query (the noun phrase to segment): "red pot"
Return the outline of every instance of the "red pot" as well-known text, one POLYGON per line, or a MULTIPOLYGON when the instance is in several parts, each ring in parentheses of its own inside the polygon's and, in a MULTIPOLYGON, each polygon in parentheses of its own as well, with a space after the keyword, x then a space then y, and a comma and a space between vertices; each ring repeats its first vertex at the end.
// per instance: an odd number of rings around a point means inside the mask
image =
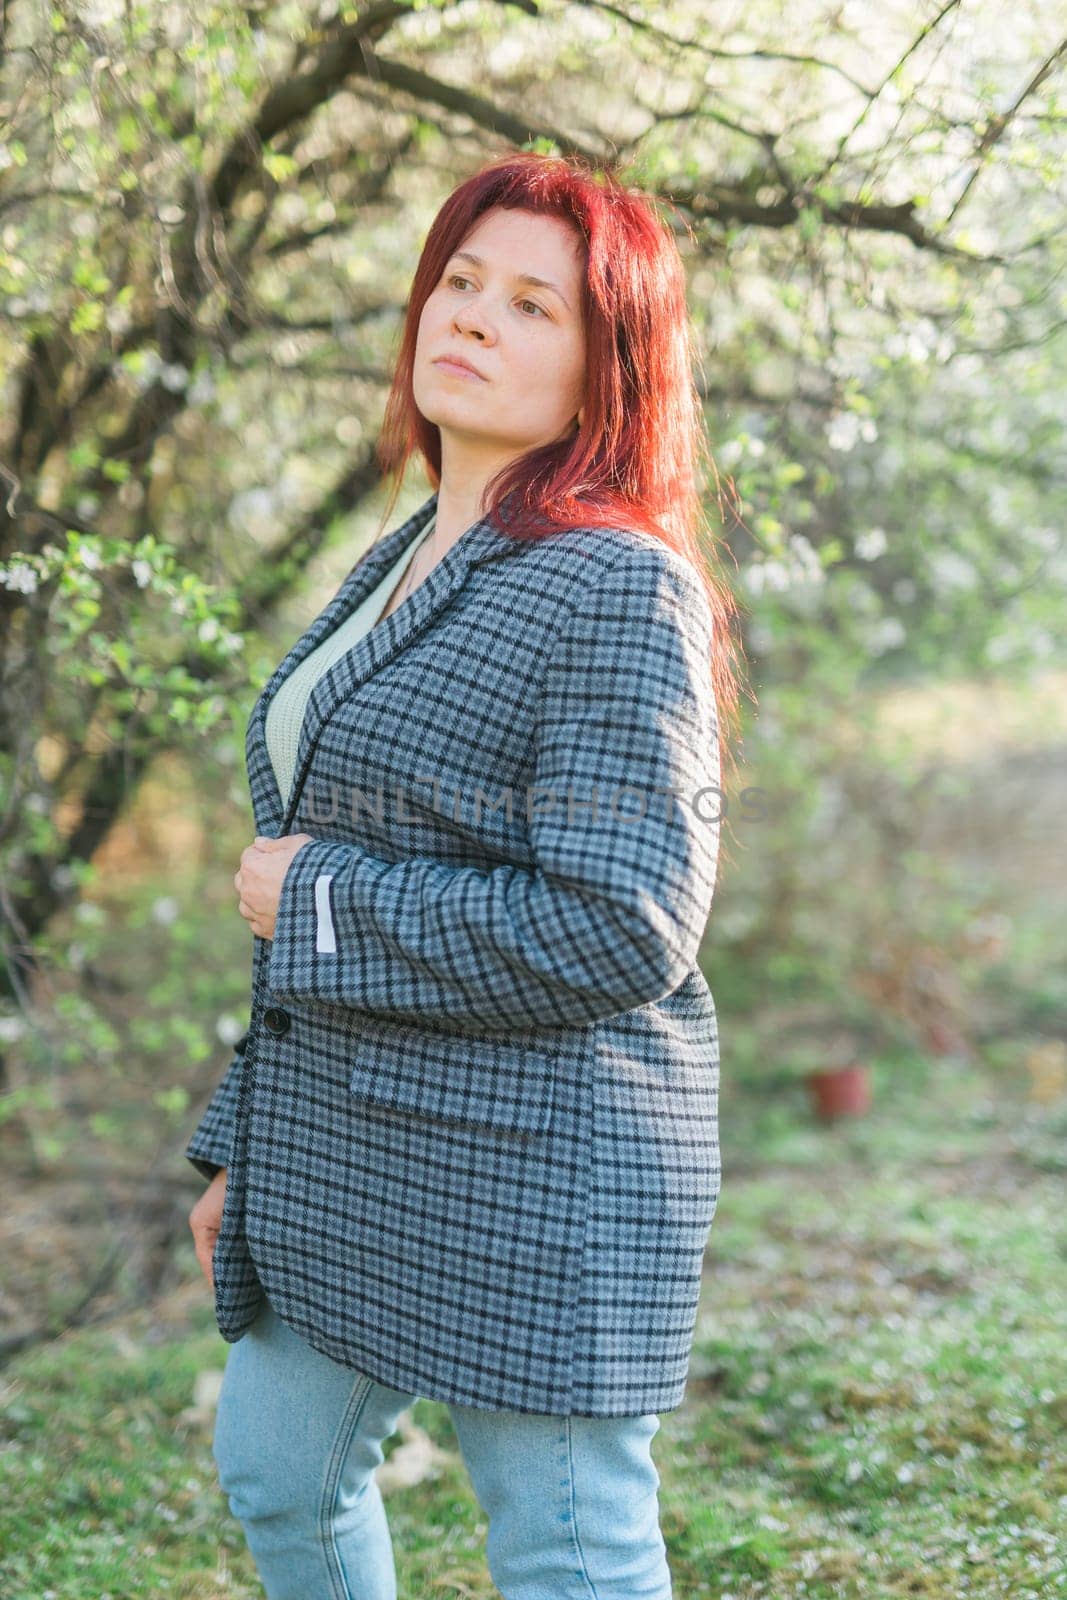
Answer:
POLYGON ((869 1068, 866 1063, 852 1063, 841 1067, 811 1072, 807 1077, 814 1111, 819 1120, 828 1121, 844 1116, 865 1114, 871 1106, 871 1088, 869 1068))

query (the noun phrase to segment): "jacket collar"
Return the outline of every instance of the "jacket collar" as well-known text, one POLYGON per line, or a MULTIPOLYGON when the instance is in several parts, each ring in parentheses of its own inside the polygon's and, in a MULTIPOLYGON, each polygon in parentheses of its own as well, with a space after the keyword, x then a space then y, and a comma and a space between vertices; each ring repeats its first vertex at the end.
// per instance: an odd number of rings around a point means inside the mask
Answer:
POLYGON ((309 758, 323 727, 340 704, 427 627, 463 585, 471 568, 514 553, 522 546, 482 519, 471 525, 417 587, 387 618, 377 623, 316 682, 309 697, 299 739, 296 768, 289 803, 283 804, 265 742, 266 706, 287 676, 367 597, 437 509, 436 492, 401 525, 372 546, 349 573, 332 601, 291 648, 262 690, 253 709, 246 736, 246 759, 257 831, 276 837, 288 832, 298 804, 309 758))

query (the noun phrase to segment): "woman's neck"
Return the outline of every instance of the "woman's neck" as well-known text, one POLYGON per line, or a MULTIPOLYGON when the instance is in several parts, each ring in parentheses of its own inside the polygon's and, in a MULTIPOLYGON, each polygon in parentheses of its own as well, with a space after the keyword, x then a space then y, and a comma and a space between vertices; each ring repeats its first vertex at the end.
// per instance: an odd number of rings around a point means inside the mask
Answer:
POLYGON ((515 450, 499 449, 489 454, 482 450, 476 452, 465 450, 454 440, 443 438, 441 479, 437 497, 436 526, 431 538, 436 552, 446 554, 467 529, 482 519, 481 496, 490 479, 515 457, 515 450))

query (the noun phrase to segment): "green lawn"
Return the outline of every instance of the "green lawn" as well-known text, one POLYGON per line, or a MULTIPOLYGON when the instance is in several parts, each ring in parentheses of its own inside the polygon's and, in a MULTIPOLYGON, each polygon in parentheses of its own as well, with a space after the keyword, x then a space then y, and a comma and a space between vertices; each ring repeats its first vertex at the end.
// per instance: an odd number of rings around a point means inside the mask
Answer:
MULTIPOLYGON (((864 1119, 824 1129, 812 1121, 802 1087, 783 1075, 740 1090, 730 1079, 731 1044, 724 1027, 723 1190, 708 1249, 702 1311, 686 1403, 665 1416, 654 1449, 662 1479, 661 1508, 678 1600, 772 1597, 1067 1597, 1067 1390, 1064 1173, 1067 1100, 1036 1104, 1011 1049, 979 1069, 902 1057, 877 1063, 875 1109, 864 1119)), ((197 1373, 226 1359, 189 1244, 189 1286, 151 1314, 77 1333, 8 1367, 0 1461, 0 1593, 8 1600, 143 1600, 262 1596, 243 1538, 215 1482, 209 1426, 189 1416, 197 1373)), ((419 1400, 412 1416, 453 1459, 435 1477, 387 1497, 403 1600, 494 1595, 484 1560, 485 1523, 458 1457, 446 1407, 419 1400)))

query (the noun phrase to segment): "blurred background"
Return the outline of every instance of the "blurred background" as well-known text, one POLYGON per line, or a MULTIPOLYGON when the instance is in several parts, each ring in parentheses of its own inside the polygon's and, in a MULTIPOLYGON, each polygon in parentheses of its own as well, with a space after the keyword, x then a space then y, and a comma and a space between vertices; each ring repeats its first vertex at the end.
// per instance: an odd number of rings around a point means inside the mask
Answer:
MULTIPOLYGON (((709 442, 721 484, 708 484, 724 577, 742 600, 750 685, 702 962, 720 1012, 722 1179, 688 1395, 657 1438, 663 1517, 678 1596, 1066 1595, 1063 1313, 1067 978, 1062 822, 1067 792, 1065 26, 1062 8, 1040 4, 539 0, 251 5, 103 3, 4 6, 0 32, 0 1145, 2 1159, 0 1588, 11 1598, 261 1594, 240 1533, 213 1479, 210 1418, 225 1355, 186 1220, 204 1185, 181 1151, 247 1023, 252 944, 231 881, 254 830, 244 768, 244 725, 262 683, 377 533, 385 497, 373 455, 408 285, 429 223, 457 180, 509 147, 586 154, 663 199, 686 264, 709 442)), ((461 1466, 446 1408, 420 1399, 382 1467, 404 1595, 490 1595, 482 1516, 461 1466)), ((412 476, 391 526, 431 492, 412 476)))

